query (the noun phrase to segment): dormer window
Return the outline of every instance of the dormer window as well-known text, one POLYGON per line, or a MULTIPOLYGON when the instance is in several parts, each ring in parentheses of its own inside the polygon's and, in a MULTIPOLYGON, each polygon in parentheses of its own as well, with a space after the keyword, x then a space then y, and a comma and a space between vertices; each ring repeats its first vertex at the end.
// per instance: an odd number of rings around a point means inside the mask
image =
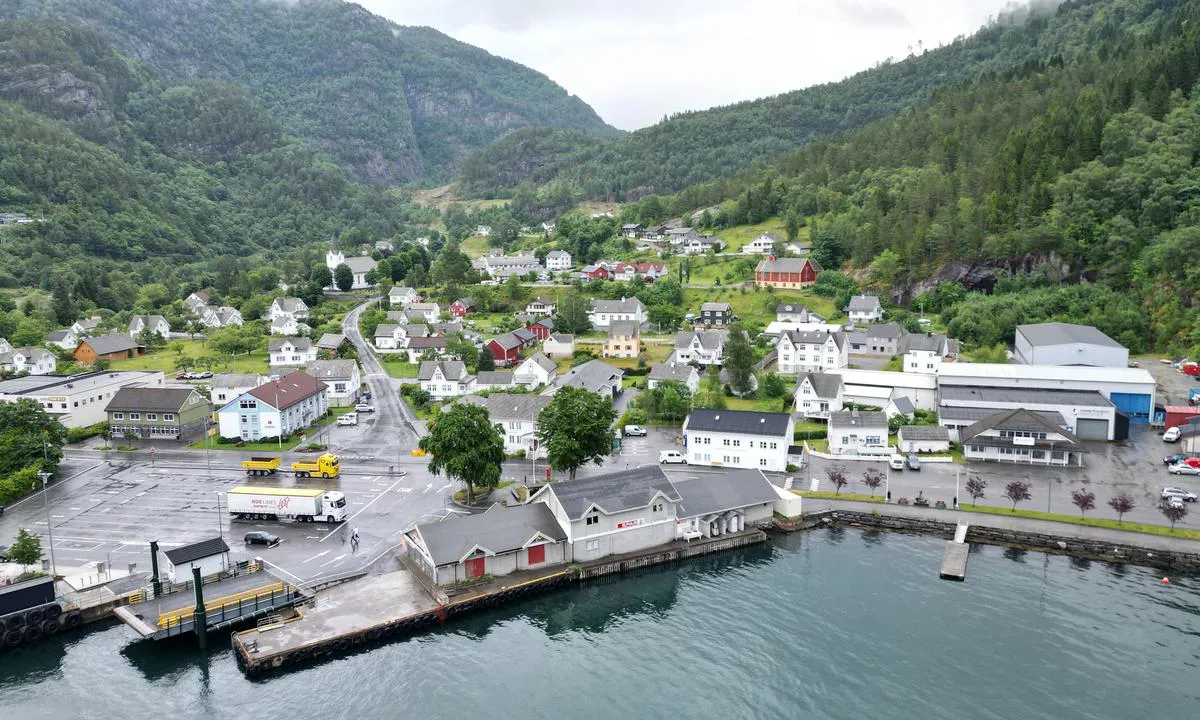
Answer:
POLYGON ((599 515, 591 515, 586 517, 585 522, 585 526, 591 526, 599 524, 599 515))

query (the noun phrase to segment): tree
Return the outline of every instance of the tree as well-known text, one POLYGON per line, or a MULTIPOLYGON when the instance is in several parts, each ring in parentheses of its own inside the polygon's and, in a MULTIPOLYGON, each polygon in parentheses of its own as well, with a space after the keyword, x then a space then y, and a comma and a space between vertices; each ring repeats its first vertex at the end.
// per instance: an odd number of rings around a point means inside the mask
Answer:
POLYGON ((76 315, 77 311, 71 296, 70 289, 65 281, 59 280, 54 285, 52 293, 51 307, 58 325, 69 325, 77 319, 76 315))
POLYGON ((1171 503, 1165 502, 1160 505, 1160 510, 1166 519, 1170 522, 1172 531, 1175 529, 1176 524, 1184 519, 1188 513, 1187 507, 1181 502, 1171 503))
POLYGON ((1086 512, 1095 509, 1095 494, 1087 488, 1080 488, 1072 492, 1072 503, 1080 510, 1082 519, 1086 512))
POLYGON ((1017 503, 1031 499, 1030 484, 1022 481, 1011 481, 1005 487, 1004 497, 1012 501, 1014 513, 1017 503))
POLYGON ((871 496, 874 497, 876 491, 885 481, 886 477, 883 472, 875 468, 870 468, 864 472, 862 480, 863 484, 871 490, 871 496))
POLYGON ((133 445, 133 442, 139 438, 138 432, 132 429, 126 429, 124 432, 123 437, 127 442, 127 447, 132 449, 133 445))
POLYGON ((452 242, 445 245, 431 269, 431 277, 434 283, 454 286, 464 284, 473 276, 477 277, 469 257, 462 251, 457 243, 452 242))
POLYGON ((971 496, 973 505, 977 504, 977 500, 985 496, 985 489, 987 486, 987 482, 977 475, 970 477, 966 483, 966 488, 967 494, 971 496))
POLYGON ((779 375, 775 373, 768 373, 763 376, 761 385, 763 393, 768 397, 783 397, 787 392, 787 386, 779 375))
POLYGON ((34 465, 39 469, 53 472, 57 468, 62 456, 61 449, 66 441, 67 431, 58 420, 46 412, 40 404, 31 400, 23 400, 15 403, 0 403, 0 479, 34 465))
POLYGON ((554 470, 569 472, 570 479, 574 479, 578 468, 589 462, 599 464, 612 450, 612 426, 617 416, 610 399, 585 389, 566 386, 558 390, 549 404, 540 412, 537 422, 537 435, 542 446, 546 448, 548 461, 554 470))
POLYGON ((436 475, 444 473, 452 480, 464 483, 468 502, 473 502, 473 487, 494 488, 500 483, 501 465, 505 457, 503 438, 499 429, 491 421, 486 407, 477 405, 455 404, 449 411, 439 414, 429 425, 429 433, 420 440, 419 447, 430 455, 429 469, 436 475))
POLYGON ((1135 503, 1133 497, 1125 492, 1121 492, 1109 499, 1108 503, 1109 507, 1118 514, 1118 524, 1120 525, 1123 519, 1123 515, 1131 511, 1135 508, 1135 503))
POLYGON ((333 285, 333 276, 331 270, 324 264, 314 264, 308 280, 318 287, 322 289, 333 285))
POLYGON ((650 420, 676 422, 684 420, 692 409, 693 400, 692 393, 684 383, 674 380, 661 381, 652 389, 647 390, 641 394, 640 399, 641 406, 650 420))
POLYGON ((40 563, 43 553, 40 538, 22 527, 18 532, 16 540, 9 549, 8 554, 11 559, 25 567, 40 563))
POLYGON ((648 316, 651 323, 661 331, 672 331, 677 330, 684 320, 684 314, 683 310, 680 306, 671 304, 659 303, 648 307, 648 316))
POLYGON ((893 285, 899 277, 901 272, 901 259, 899 255, 890 249, 885 249, 872 261, 870 270, 872 281, 889 286, 893 285))
POLYGON ((349 266, 343 263, 337 266, 333 274, 335 286, 344 293, 351 290, 354 282, 353 273, 349 266))
POLYGON ((835 465, 826 468, 825 472, 828 480, 835 488, 835 497, 840 491, 848 482, 845 466, 835 465))
POLYGON ((488 371, 495 370, 495 366, 494 357, 488 345, 485 344, 479 348, 477 363, 477 372, 482 371, 488 371))
POLYGON ((721 387, 720 378, 720 367, 716 365, 710 365, 707 371, 702 392, 697 396, 695 406, 713 409, 725 409, 727 405, 725 395, 721 387))
POLYGON ((588 317, 590 306, 589 301, 577 293, 571 293, 565 297, 559 305, 556 320, 556 328, 561 332, 573 334, 583 334, 592 328, 592 324, 588 317))
POLYGON ((729 384, 733 391, 739 395, 749 392, 752 388, 752 382, 754 359, 753 349, 750 344, 748 336, 740 322, 734 322, 729 328, 725 348, 724 367, 728 375, 729 384))

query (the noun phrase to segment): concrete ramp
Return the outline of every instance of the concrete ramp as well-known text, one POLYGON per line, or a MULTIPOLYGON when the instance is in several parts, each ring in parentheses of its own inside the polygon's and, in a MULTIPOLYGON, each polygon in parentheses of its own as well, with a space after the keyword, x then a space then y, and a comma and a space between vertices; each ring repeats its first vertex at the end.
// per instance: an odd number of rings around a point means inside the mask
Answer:
POLYGON ((959 523, 957 526, 953 541, 956 543, 965 543, 969 525, 966 523, 959 523))

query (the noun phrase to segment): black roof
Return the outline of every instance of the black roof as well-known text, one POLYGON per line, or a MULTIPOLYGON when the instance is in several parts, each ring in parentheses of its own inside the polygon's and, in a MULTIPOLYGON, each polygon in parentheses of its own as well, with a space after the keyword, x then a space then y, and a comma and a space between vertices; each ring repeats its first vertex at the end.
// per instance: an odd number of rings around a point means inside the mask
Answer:
POLYGON ((688 418, 686 424, 688 430, 741 434, 783 436, 787 433, 788 423, 791 416, 787 413, 705 409, 694 409, 688 418))
POLYGON ((229 551, 229 547, 222 538, 217 537, 200 541, 169 550, 164 551, 164 554, 173 565, 180 565, 204 558, 224 553, 229 551))

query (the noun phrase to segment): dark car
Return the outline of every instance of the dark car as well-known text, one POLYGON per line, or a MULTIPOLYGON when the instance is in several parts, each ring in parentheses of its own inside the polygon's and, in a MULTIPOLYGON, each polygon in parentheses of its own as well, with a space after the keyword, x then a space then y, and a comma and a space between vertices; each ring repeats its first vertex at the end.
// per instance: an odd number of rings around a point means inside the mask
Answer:
POLYGON ((243 542, 247 545, 263 545, 272 547, 280 543, 280 538, 270 533, 263 531, 252 531, 245 534, 243 542))
POLYGON ((1189 456, 1184 454, 1176 454, 1163 457, 1163 465, 1172 465, 1186 460, 1189 456))
POLYGON ((8 552, 9 554, 9 549, 4 546, 0 546, 0 562, 9 562, 8 552))

